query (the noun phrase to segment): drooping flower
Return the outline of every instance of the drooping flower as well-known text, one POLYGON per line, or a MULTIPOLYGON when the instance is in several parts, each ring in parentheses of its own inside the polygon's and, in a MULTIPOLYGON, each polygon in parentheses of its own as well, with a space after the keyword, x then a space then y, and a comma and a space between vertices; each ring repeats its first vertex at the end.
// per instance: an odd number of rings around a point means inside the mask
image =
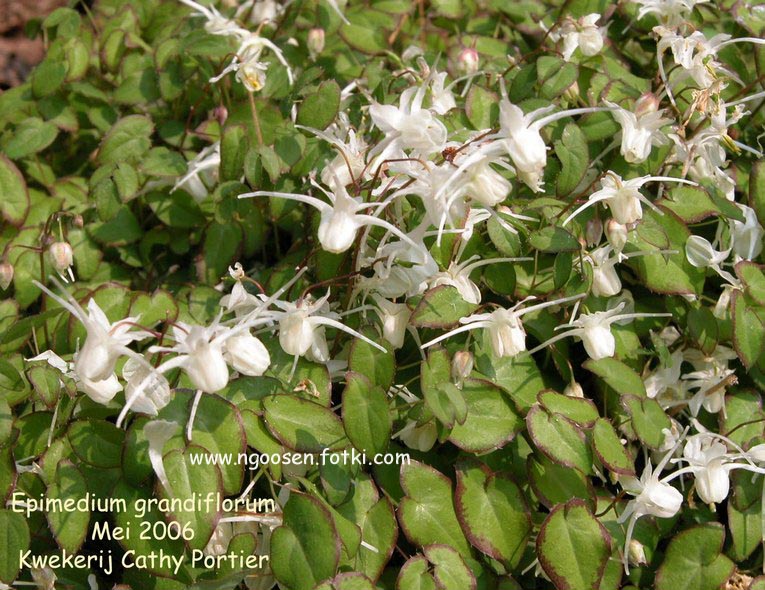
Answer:
POLYGON ((638 318, 657 317, 673 317, 668 313, 621 313, 627 303, 623 302, 613 308, 605 311, 583 314, 576 320, 572 321, 565 325, 557 327, 556 330, 561 329, 567 331, 551 338, 529 352, 533 354, 553 343, 570 336, 574 336, 580 338, 588 355, 594 360, 612 357, 615 353, 615 338, 611 331, 611 327, 613 323, 628 321, 638 318))
POLYGON ((461 326, 450 331, 422 345, 423 349, 438 343, 457 334, 477 329, 486 329, 493 352, 498 357, 513 357, 526 350, 525 338, 526 334, 520 318, 526 314, 546 308, 581 299, 584 295, 575 296, 549 301, 519 309, 529 298, 522 300, 510 309, 499 308, 490 313, 474 314, 460 319, 461 326))
POLYGON ((578 48, 583 56, 590 57, 596 55, 600 52, 603 46, 603 29, 596 24, 602 15, 596 13, 592 13, 576 19, 567 16, 561 26, 549 33, 549 37, 554 41, 563 41, 562 56, 565 61, 569 61, 578 48))
POLYGON ((623 225, 629 225, 642 219, 642 209, 641 202, 659 211, 651 201, 640 192, 640 188, 645 184, 652 181, 663 182, 677 182, 694 186, 696 183, 679 178, 659 176, 645 176, 627 180, 624 180, 617 174, 609 170, 600 181, 601 189, 592 194, 586 202, 578 208, 565 219, 562 225, 566 225, 570 220, 589 207, 599 202, 603 202, 609 209, 615 221, 623 225))
MULTIPOLYGON (((151 335, 143 329, 135 330, 139 317, 130 317, 111 323, 93 297, 88 302, 88 313, 86 313, 75 299, 67 294, 67 299, 61 298, 39 282, 34 280, 34 284, 68 311, 81 322, 86 331, 85 341, 74 357, 73 371, 82 385, 83 391, 98 403, 108 403, 121 388, 115 374, 115 365, 120 356, 130 356, 144 362, 143 358, 127 347, 133 342, 143 340, 151 335)), ((59 284, 60 289, 65 293, 64 287, 59 284)))
POLYGON ((382 227, 416 249, 420 247, 396 226, 374 215, 365 214, 360 212, 375 207, 379 214, 387 203, 365 202, 359 197, 351 197, 342 183, 337 182, 330 193, 315 182, 312 184, 326 195, 330 202, 329 204, 315 197, 300 194, 269 191, 258 191, 241 194, 238 198, 250 198, 267 196, 287 199, 305 203, 319 210, 321 217, 318 230, 319 242, 326 251, 334 253, 342 253, 349 249, 356 239, 359 229, 367 225, 382 227))
POLYGON ((654 96, 649 95, 638 100, 634 112, 625 109, 609 101, 604 101, 612 110, 612 114, 621 127, 621 154, 628 163, 641 163, 647 159, 653 146, 659 146, 668 144, 668 137, 661 132, 661 128, 672 121, 662 116, 664 111, 646 107, 655 104, 654 96))

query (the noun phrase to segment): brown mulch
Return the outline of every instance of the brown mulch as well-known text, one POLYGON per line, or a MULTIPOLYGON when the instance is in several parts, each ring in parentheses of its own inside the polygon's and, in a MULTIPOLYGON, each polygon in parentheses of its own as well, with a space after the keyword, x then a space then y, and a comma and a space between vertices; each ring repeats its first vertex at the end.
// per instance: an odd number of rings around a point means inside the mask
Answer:
POLYGON ((66 0, 0 0, 0 88, 8 88, 19 84, 25 79, 29 72, 44 56, 44 49, 40 39, 29 40, 23 33, 24 24, 30 19, 44 17, 58 7, 66 4, 66 0))

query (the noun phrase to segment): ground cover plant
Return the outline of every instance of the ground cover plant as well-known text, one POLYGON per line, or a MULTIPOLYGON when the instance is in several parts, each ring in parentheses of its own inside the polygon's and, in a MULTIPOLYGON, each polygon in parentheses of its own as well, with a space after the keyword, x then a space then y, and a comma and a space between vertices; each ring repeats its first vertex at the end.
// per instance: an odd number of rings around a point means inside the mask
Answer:
POLYGON ((643 588, 669 589, 765 588, 765 412, 765 269, 761 264, 765 217, 765 166, 762 162, 765 9, 740 0, 520 0, 292 0, 97 0, 75 2, 26 27, 46 45, 46 57, 24 84, 0 96, 0 587, 177 589, 228 588, 311 590, 553 588, 560 590, 643 588))

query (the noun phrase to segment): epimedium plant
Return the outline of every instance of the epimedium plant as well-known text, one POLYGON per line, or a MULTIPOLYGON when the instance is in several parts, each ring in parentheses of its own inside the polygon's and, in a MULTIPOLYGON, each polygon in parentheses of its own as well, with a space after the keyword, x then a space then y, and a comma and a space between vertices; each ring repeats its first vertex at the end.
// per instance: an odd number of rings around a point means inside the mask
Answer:
POLYGON ((483 1, 292 1, 99 0, 61 9, 28 28, 46 42, 46 57, 24 85, 0 94, 0 214, 0 288, 0 497, 0 588, 29 582, 44 588, 266 588, 340 590, 433 588, 684 589, 763 586, 765 423, 760 392, 765 384, 765 272, 761 264, 765 214, 765 169, 760 160, 764 14, 745 2, 677 0, 483 1), (264 510, 178 505, 139 511, 152 500, 192 499, 269 500, 264 510), (86 567, 29 566, 18 555, 51 556, 62 552, 93 557, 86 567), (282 458, 257 464, 198 459, 242 454, 282 458), (84 501, 73 510, 35 509, 34 499, 84 501), (119 557, 116 569, 94 559, 106 553, 119 557))

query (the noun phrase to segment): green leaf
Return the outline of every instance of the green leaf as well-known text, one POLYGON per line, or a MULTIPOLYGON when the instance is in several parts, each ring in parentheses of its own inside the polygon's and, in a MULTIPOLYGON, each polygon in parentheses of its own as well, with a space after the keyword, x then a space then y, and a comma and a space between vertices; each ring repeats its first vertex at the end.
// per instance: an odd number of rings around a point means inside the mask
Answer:
POLYGON ((720 214, 719 208, 707 192, 703 188, 684 186, 676 186, 666 191, 665 198, 660 201, 661 205, 667 208, 673 212, 685 223, 697 223, 711 216, 720 214))
POLYGON ((748 370, 756 364, 765 346, 765 328, 760 317, 755 311, 753 307, 748 303, 744 294, 739 291, 735 291, 732 297, 733 343, 739 358, 748 370))
POLYGON ((206 265, 206 279, 208 284, 217 284, 223 276, 227 268, 234 260, 239 249, 243 237, 241 227, 237 224, 221 224, 213 222, 207 229, 204 242, 204 258, 206 265))
POLYGON ((688 261, 685 255, 685 243, 690 233, 688 229, 676 215, 667 209, 662 210, 662 214, 646 208, 643 212, 643 218, 637 232, 632 232, 624 253, 656 249, 656 245, 644 237, 653 232, 662 235, 669 240, 669 244, 658 244, 662 248, 668 247, 677 253, 664 255, 660 254, 639 256, 630 259, 629 263, 635 270, 644 286, 657 293, 668 294, 699 294, 703 286, 705 274, 703 270, 693 267, 688 261))
POLYGON ((58 135, 58 129, 53 123, 45 122, 41 119, 37 118, 29 118, 20 122, 17 126, 10 140, 5 143, 4 148, 5 155, 9 158, 16 160, 41 151, 51 145, 58 135))
POLYGON ((523 555, 532 527, 529 509, 520 487, 505 474, 493 473, 485 466, 476 461, 466 460, 457 464, 457 483, 455 501, 457 516, 465 534, 472 545, 490 557, 506 564, 512 569, 518 566, 523 555))
POLYGON ((537 250, 548 253, 569 252, 577 252, 581 249, 581 245, 575 236, 563 228, 555 226, 548 226, 532 234, 529 239, 529 244, 537 250))
POLYGON ((755 210, 757 217, 761 224, 765 221, 765 160, 759 160, 752 165, 749 178, 749 206, 755 210))
MULTIPOLYGON (((388 342, 379 342, 387 348, 387 353, 382 353, 370 344, 360 339, 354 339, 351 345, 348 361, 348 366, 350 370, 367 376, 378 386, 387 391, 393 383, 396 373, 395 356, 388 342)), ((364 330, 364 334, 374 340, 380 340, 371 330, 364 330)))
POLYGON ((221 162, 219 170, 219 177, 221 182, 230 181, 238 181, 244 173, 244 163, 246 154, 249 146, 245 127, 238 125, 226 127, 221 139, 221 162))
POLYGON ((424 556, 420 555, 416 555, 406 561, 399 571, 396 583, 396 590, 437 590, 436 582, 433 576, 430 572, 430 564, 424 556))
POLYGON ((577 125, 569 122, 564 129, 561 139, 554 143, 555 152, 562 165, 562 169, 556 180, 556 195, 563 197, 570 195, 582 180, 590 165, 588 147, 586 138, 577 125))
POLYGON ((149 117, 142 115, 131 115, 121 119, 114 124, 104 138, 98 152, 98 160, 100 164, 118 163, 122 161, 137 161, 151 148, 151 136, 154 130, 154 125, 149 117))
POLYGON ((628 394, 640 397, 647 397, 644 383, 641 377, 627 365, 617 359, 611 358, 603 358, 605 359, 594 360, 590 359, 584 362, 582 366, 599 377, 610 387, 620 394, 628 394))
POLYGON ((336 81, 332 80, 328 80, 321 83, 315 92, 306 96, 298 108, 297 119, 298 124, 322 130, 329 126, 337 116, 340 104, 340 88, 336 81))
POLYGON ((455 424, 449 436, 449 440, 464 451, 479 453, 501 448, 515 437, 523 428, 524 423, 508 396, 497 386, 485 380, 473 379, 465 379, 461 392, 467 407, 467 415, 464 422, 455 424))
POLYGON ((558 590, 590 590, 598 587, 611 552, 611 537, 605 528, 592 514, 583 501, 575 499, 564 504, 556 506, 542 524, 537 539, 537 553, 541 566, 558 590))
POLYGON ((435 544, 424 547, 424 554, 433 567, 433 576, 438 588, 445 590, 476 590, 477 582, 473 573, 458 552, 450 546, 441 544, 435 544))
POLYGON ((352 444, 359 450, 370 456, 383 452, 387 447, 391 433, 391 422, 388 410, 388 399, 383 389, 378 386, 372 385, 366 377, 358 373, 348 372, 346 376, 346 386, 343 392, 342 402, 343 406, 342 417, 345 430, 352 444))
POLYGON ((540 91, 541 96, 548 99, 552 99, 560 95, 567 89, 577 80, 579 73, 578 67, 573 63, 565 61, 558 57, 550 56, 542 56, 536 62, 538 82, 541 86, 540 91))
POLYGON ((466 302, 460 295, 455 287, 447 285, 441 285, 427 291, 416 306, 412 314, 410 321, 414 327, 425 328, 447 329, 456 325, 460 319, 469 315, 477 309, 477 305, 466 302))
POLYGON ((634 463, 627 452, 614 428, 608 420, 601 418, 596 422, 592 431, 592 440, 593 450, 602 464, 611 471, 621 474, 635 476, 634 463))
POLYGON ((465 108, 468 119, 476 129, 489 129, 493 127, 493 122, 497 121, 499 113, 497 94, 479 85, 475 84, 471 86, 466 99, 465 108))
POLYGON ((347 446, 348 442, 341 422, 337 415, 327 408, 315 403, 289 395, 279 395, 264 400, 265 418, 269 428, 276 438, 286 446, 299 452, 314 453, 319 453, 324 449, 339 450, 347 446))
POLYGON ((671 423, 669 418, 655 399, 641 398, 631 395, 624 395, 620 398, 622 404, 632 419, 632 426, 639 439, 646 445, 655 450, 659 449, 663 445, 665 437, 664 429, 671 430, 671 423))
POLYGON ((340 541, 330 515, 318 500, 308 495, 293 491, 283 511, 283 525, 275 530, 271 538, 271 568, 275 577, 280 583, 292 590, 310 590, 319 582, 334 575, 340 559, 340 541))
POLYGON ((454 509, 453 494, 450 479, 431 467, 415 461, 401 466, 401 485, 406 495, 399 504, 398 511, 399 521, 408 539, 417 546, 424 546, 436 543, 444 543, 450 546, 466 557, 470 557, 470 547, 461 528, 454 509))
POLYGON ((597 408, 593 402, 586 398, 577 398, 564 395, 553 391, 548 390, 539 393, 537 397, 540 404, 551 413, 559 413, 580 426, 588 428, 594 424, 599 417, 597 408))
POLYGON ((581 471, 563 466, 550 460, 543 455, 532 454, 528 456, 527 465, 528 478, 535 495, 543 505, 551 509, 557 504, 564 503, 572 498, 578 498, 584 500, 594 509, 595 503, 595 492, 591 482, 581 471))
POLYGON ((765 267, 748 261, 742 261, 735 265, 736 274, 745 286, 746 294, 755 302, 761 306, 765 306, 765 267))
POLYGON ((60 61, 52 57, 48 57, 37 65, 31 76, 31 86, 33 95, 38 98, 44 97, 52 94, 60 88, 66 78, 68 69, 66 62, 60 61))
POLYGON ((592 455, 584 434, 575 424, 562 415, 549 413, 537 404, 527 413, 526 422, 529 433, 534 443, 548 458, 567 467, 574 467, 585 473, 592 473, 592 455))
POLYGON ((150 150, 141 161, 140 168, 143 173, 150 176, 175 178, 182 175, 186 172, 187 168, 186 162, 181 154, 164 147, 155 147, 150 150))
POLYGON ((143 236, 143 232, 136 217, 127 206, 121 206, 114 217, 105 223, 95 223, 90 226, 90 231, 92 238, 103 244, 110 246, 123 246, 137 241, 143 236))
MULTIPOLYGON (((203 461, 197 464, 191 461, 191 455, 201 456, 208 454, 207 450, 197 445, 191 445, 182 451, 177 449, 165 454, 163 461, 166 473, 172 492, 172 497, 163 489, 166 498, 178 498, 181 502, 185 501, 193 506, 197 499, 223 497, 222 476, 217 466, 207 464, 203 461)), ((170 512, 173 521, 177 522, 181 531, 190 530, 194 533, 188 542, 189 549, 202 550, 207 544, 221 515, 215 508, 202 510, 186 510, 182 505, 180 510, 174 510, 170 512)))
POLYGON ((89 464, 102 469, 119 467, 121 463, 121 455, 124 438, 124 432, 112 424, 103 420, 79 420, 72 423, 67 433, 68 438, 74 452, 79 459, 89 464))
POLYGON ((657 572, 655 586, 657 590, 713 590, 721 587, 735 569, 735 565, 721 553, 725 535, 723 526, 718 523, 705 523, 685 530, 675 535, 668 547, 663 561, 657 572))
POLYGON ((155 191, 148 193, 145 197, 146 202, 151 208, 154 213, 165 225, 175 228, 194 228, 204 223, 205 219, 199 206, 192 196, 181 190, 170 193, 155 191))
POLYGON ((61 387, 60 377, 60 373, 49 365, 39 365, 30 368, 27 373, 28 378, 39 400, 49 409, 53 409, 58 399, 61 387))
MULTIPOLYGON (((52 510, 47 513, 47 519, 54 537, 60 548, 72 554, 77 553, 85 540, 87 535, 90 518, 90 511, 87 507, 84 511, 78 507, 72 510, 52 510)), ((46 497, 51 501, 77 501, 87 497, 88 491, 85 479, 78 468, 69 461, 61 461, 56 470, 55 481, 48 486, 46 497)))
POLYGON ((9 510, 0 510, 0 582, 11 584, 15 581, 21 567, 19 556, 28 550, 30 542, 30 535, 28 525, 23 515, 9 510))
POLYGON ((360 472, 351 487, 352 495, 348 501, 337 508, 338 512, 355 523, 361 531, 363 540, 376 549, 376 551, 362 545, 358 548, 356 569, 363 572, 370 578, 375 580, 379 577, 393 552, 398 534, 398 527, 390 500, 386 497, 381 498, 370 476, 360 472))

